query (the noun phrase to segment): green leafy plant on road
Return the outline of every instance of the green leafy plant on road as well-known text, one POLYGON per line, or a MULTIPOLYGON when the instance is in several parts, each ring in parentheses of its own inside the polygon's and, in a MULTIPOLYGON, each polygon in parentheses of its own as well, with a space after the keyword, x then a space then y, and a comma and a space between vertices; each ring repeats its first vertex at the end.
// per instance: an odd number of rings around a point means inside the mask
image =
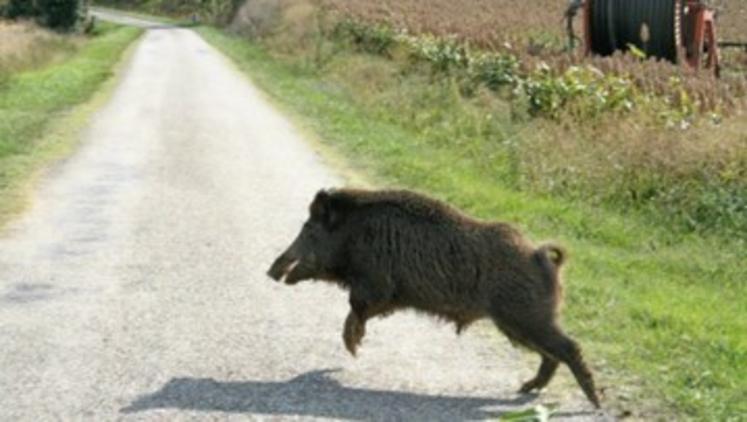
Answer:
POLYGON ((548 422, 552 416, 557 406, 556 405, 546 406, 540 405, 529 409, 512 412, 507 412, 500 416, 497 422, 548 422))

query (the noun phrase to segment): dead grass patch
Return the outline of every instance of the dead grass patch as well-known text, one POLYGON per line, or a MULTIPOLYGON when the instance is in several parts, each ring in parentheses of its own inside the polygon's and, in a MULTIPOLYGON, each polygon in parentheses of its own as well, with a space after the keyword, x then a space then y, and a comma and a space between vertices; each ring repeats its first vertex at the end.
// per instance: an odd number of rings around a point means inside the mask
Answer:
POLYGON ((0 20, 0 62, 0 79, 4 74, 6 78, 15 73, 37 68, 60 61, 76 51, 83 42, 82 38, 68 35, 61 35, 42 28, 30 22, 13 22, 0 20))

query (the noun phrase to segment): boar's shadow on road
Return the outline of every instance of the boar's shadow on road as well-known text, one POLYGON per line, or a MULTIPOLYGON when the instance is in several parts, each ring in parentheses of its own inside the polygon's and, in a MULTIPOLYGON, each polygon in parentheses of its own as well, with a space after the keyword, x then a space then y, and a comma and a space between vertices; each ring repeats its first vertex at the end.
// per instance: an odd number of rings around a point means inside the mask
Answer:
POLYGON ((388 419, 408 420, 414 417, 425 420, 466 420, 496 418, 508 409, 531 401, 535 396, 523 395, 511 400, 502 400, 483 397, 461 397, 378 390, 345 386, 327 374, 340 371, 328 369, 308 372, 286 381, 263 381, 223 382, 207 378, 173 378, 159 391, 141 396, 120 411, 124 413, 133 413, 159 409, 174 409, 270 415, 288 415, 355 420, 388 419))

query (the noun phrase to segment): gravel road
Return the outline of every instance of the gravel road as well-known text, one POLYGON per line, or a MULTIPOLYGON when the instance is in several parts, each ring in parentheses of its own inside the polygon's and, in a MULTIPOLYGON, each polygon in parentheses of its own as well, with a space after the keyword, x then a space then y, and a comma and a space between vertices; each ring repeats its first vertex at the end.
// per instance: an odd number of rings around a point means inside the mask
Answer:
POLYGON ((505 411, 553 401, 563 402, 561 416, 575 420, 607 418, 592 412, 577 387, 566 388, 567 368, 540 397, 514 394, 521 382, 534 374, 534 364, 483 324, 457 338, 452 327, 407 312, 371 322, 357 360, 347 354, 340 337, 348 303, 344 291, 319 283, 306 283, 291 288, 273 282, 264 275, 271 261, 293 238, 306 216, 306 205, 319 188, 345 184, 299 134, 225 58, 190 30, 151 24, 121 75, 119 85, 109 103, 94 116, 77 154, 48 170, 36 192, 32 208, 0 233, 0 421, 311 419, 378 420, 457 420, 494 418, 505 411))

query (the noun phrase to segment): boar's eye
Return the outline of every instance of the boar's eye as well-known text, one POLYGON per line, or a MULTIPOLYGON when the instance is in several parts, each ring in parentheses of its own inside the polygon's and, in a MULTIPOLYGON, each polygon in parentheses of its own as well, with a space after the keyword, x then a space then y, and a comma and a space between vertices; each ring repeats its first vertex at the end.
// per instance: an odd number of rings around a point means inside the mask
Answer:
POLYGON ((303 226, 303 230, 310 234, 316 234, 316 232, 320 231, 321 227, 319 223, 311 221, 306 221, 303 226))

